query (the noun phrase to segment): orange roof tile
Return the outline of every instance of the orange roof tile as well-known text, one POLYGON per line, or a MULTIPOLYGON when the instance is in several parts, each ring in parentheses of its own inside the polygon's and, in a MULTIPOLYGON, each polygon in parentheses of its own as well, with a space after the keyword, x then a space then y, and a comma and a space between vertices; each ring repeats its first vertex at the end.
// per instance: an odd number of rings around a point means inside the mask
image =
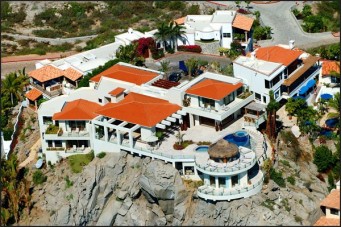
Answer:
POLYGON ((325 216, 323 216, 319 218, 313 226, 340 226, 340 218, 328 218, 325 216))
POLYGON ((332 75, 331 74, 331 72, 335 72, 340 73, 340 63, 336 61, 323 61, 322 66, 322 75, 323 77, 328 76, 332 75))
POLYGON ((72 68, 67 68, 69 69, 64 70, 64 76, 73 81, 75 81, 81 77, 82 77, 82 73, 81 73, 76 70, 72 68))
POLYGON ((125 91, 125 89, 120 87, 118 87, 116 88, 110 92, 108 93, 113 96, 117 96, 125 91))
POLYGON ((97 104, 97 103, 82 99, 78 99, 70 102, 66 102, 64 106, 60 112, 54 114, 52 119, 55 120, 90 120, 96 117, 95 111, 101 107, 101 105, 97 104))
POLYGON ((239 88, 243 86, 243 84, 241 83, 233 84, 219 81, 210 79, 204 79, 187 90, 186 93, 195 95, 207 98, 216 100, 220 100, 239 88))
POLYGON ((117 64, 108 69, 93 77, 89 80, 96 82, 99 82, 101 77, 104 76, 110 78, 128 82, 140 85, 149 81, 158 76, 158 73, 156 73, 148 71, 142 69, 138 69, 131 67, 130 67, 117 64))
POLYGON ((326 198, 321 201, 320 205, 323 206, 331 208, 334 208, 340 210, 340 189, 334 189, 336 190, 332 190, 328 196, 326 198))
POLYGON ((256 58, 259 59, 272 62, 280 63, 286 66, 288 66, 300 56, 303 52, 299 50, 293 50, 287 49, 277 46, 269 46, 271 47, 266 47, 258 48, 256 51, 256 58))
POLYGON ((62 70, 50 65, 48 65, 43 67, 32 71, 28 73, 29 76, 41 82, 49 81, 50 80, 63 76, 63 70, 62 70))
POLYGON ((182 18, 175 19, 174 22, 179 25, 180 25, 184 24, 186 17, 180 17, 182 18))
POLYGON ((118 103, 108 103, 104 106, 98 109, 96 113, 101 115, 144 126, 149 127, 153 127, 158 123, 165 119, 172 114, 181 109, 179 105, 169 103, 168 101, 152 97, 131 92, 124 99, 118 103))
POLYGON ((40 97, 43 93, 40 91, 34 88, 33 89, 26 93, 25 95, 29 100, 34 101, 40 97))
POLYGON ((250 31, 254 21, 254 19, 240 14, 237 14, 235 18, 234 19, 232 26, 236 28, 241 29, 246 31, 250 31))

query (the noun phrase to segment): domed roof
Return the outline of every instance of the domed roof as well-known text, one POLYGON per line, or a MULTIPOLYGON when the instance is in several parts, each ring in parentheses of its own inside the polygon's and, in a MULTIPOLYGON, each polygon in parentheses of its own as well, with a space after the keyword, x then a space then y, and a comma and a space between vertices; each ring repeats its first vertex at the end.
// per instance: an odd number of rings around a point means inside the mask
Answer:
POLYGON ((236 145, 227 141, 223 139, 221 139, 209 147, 208 152, 210 158, 227 158, 234 157, 238 152, 239 151, 237 145, 236 145))
POLYGON ((207 26, 203 28, 202 31, 205 32, 211 32, 214 30, 209 26, 207 26))

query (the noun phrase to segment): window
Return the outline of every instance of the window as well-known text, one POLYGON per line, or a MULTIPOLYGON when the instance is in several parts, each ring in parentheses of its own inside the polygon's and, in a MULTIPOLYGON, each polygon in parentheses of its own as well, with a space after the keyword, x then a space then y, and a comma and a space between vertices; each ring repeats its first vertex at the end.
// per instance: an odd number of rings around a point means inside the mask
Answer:
POLYGON ((269 89, 270 87, 270 81, 266 80, 265 81, 265 88, 269 89))
POLYGON ((331 208, 330 211, 331 214, 335 215, 339 215, 339 211, 337 209, 331 208))
POLYGON ((228 38, 232 37, 231 36, 231 33, 223 33, 223 37, 228 38))
POLYGON ((257 93, 255 93, 255 99, 259 101, 261 101, 261 95, 257 93))
POLYGON ((263 96, 263 102, 266 103, 266 96, 263 96))
POLYGON ((282 76, 282 72, 280 73, 275 77, 271 80, 271 87, 272 87, 278 83, 281 79, 282 76))
POLYGON ((200 98, 202 99, 202 104, 205 108, 207 106, 214 107, 215 107, 215 101, 211 99, 204 98, 200 98))
POLYGON ((100 99, 98 99, 99 103, 102 103, 102 99, 98 98, 100 99))
POLYGON ((340 79, 334 76, 331 76, 331 83, 340 83, 340 79))
POLYGON ((43 120, 43 124, 52 124, 52 117, 45 117, 44 115, 43 120))
POLYGON ((280 94, 280 90, 278 88, 278 90, 274 92, 274 98, 277 99, 278 98, 280 94))

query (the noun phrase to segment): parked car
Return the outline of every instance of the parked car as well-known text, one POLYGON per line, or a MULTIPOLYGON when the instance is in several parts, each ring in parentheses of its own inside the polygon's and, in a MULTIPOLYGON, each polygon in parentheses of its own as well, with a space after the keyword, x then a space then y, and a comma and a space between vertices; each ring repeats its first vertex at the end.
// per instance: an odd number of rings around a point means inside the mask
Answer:
POLYGON ((169 81, 177 82, 181 79, 182 75, 182 73, 180 72, 175 72, 171 73, 168 79, 169 79, 169 81))

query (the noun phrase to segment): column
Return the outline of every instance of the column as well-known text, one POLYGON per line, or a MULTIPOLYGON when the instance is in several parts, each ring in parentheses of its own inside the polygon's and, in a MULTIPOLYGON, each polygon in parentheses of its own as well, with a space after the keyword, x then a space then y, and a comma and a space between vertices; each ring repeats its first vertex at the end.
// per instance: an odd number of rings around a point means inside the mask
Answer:
POLYGON ((117 137, 117 144, 120 145, 121 143, 121 137, 120 130, 118 129, 116 129, 117 137))
POLYGON ((132 133, 133 132, 129 131, 129 142, 130 148, 133 148, 133 138, 132 133))
POLYGON ((105 140, 107 143, 108 139, 108 129, 105 125, 104 127, 103 125, 104 129, 105 140))
POLYGON ((37 110, 38 109, 37 104, 37 100, 33 101, 35 102, 35 110, 37 110))
POLYGON ((215 186, 217 190, 219 187, 219 180, 217 176, 215 176, 215 186))
POLYGON ((225 182, 226 188, 227 188, 231 189, 232 187, 231 177, 229 176, 227 176, 225 180, 225 182))
POLYGON ((210 186, 210 179, 208 174, 204 174, 204 184, 210 186))
POLYGON ((245 42, 247 43, 248 40, 247 31, 245 31, 245 42))
POLYGON ((175 162, 172 162, 172 165, 175 169, 176 167, 175 162))
POLYGON ((189 114, 190 122, 190 127, 193 127, 194 125, 194 118, 193 114, 189 114))
POLYGON ((239 179, 239 185, 242 186, 246 186, 247 184, 247 172, 243 172, 245 173, 241 173, 238 175, 239 179))

